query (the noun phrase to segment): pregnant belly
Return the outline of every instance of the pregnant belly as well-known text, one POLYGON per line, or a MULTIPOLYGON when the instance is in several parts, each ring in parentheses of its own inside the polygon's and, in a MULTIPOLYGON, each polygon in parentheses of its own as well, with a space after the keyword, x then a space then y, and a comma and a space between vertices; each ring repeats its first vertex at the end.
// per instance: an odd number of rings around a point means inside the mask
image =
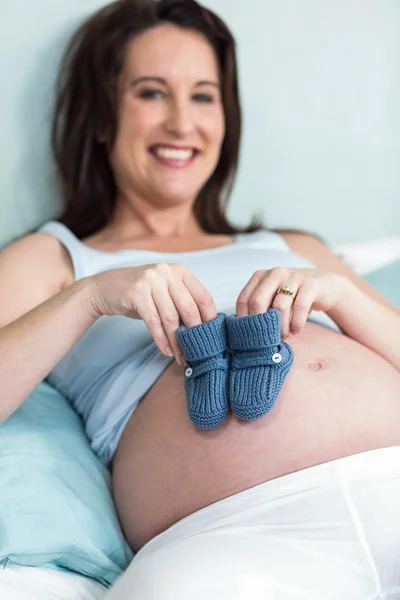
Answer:
POLYGON ((142 400, 127 425, 113 461, 113 488, 116 505, 125 534, 133 548, 137 550, 153 537, 183 517, 218 500, 273 478, 340 457, 380 447, 400 444, 400 374, 381 357, 348 337, 308 322, 301 335, 287 339, 294 351, 295 359, 276 404, 269 414, 255 421, 246 422, 236 419, 231 413, 220 428, 210 431, 197 430, 191 423, 187 414, 182 368, 173 362, 142 400))

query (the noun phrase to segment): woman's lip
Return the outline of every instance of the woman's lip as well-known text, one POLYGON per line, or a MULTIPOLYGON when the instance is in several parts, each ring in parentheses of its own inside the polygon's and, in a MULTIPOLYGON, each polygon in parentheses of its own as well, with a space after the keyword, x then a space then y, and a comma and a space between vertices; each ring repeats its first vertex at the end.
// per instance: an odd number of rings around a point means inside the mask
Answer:
POLYGON ((182 150, 186 151, 189 150, 193 150, 195 154, 199 153, 200 152, 197 147, 183 146, 179 146, 168 144, 156 144, 151 146, 150 146, 149 150, 152 152, 156 150, 158 148, 166 148, 176 150, 182 150))

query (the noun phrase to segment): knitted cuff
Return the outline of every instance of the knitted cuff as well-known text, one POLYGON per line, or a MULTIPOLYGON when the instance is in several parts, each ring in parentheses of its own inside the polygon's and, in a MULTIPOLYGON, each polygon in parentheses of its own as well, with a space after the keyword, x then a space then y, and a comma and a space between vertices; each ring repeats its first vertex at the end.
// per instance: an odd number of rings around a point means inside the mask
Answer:
POLYGON ((182 325, 178 328, 177 334, 177 338, 182 348, 185 360, 190 361, 197 361, 217 355, 227 350, 227 343, 225 323, 226 315, 220 312, 215 318, 210 321, 188 328, 182 325))
POLYGON ((235 351, 252 350, 264 348, 267 346, 276 346, 281 343, 280 330, 280 312, 275 309, 269 309, 266 313, 250 316, 238 317, 230 314, 227 318, 227 328, 228 348, 235 351))

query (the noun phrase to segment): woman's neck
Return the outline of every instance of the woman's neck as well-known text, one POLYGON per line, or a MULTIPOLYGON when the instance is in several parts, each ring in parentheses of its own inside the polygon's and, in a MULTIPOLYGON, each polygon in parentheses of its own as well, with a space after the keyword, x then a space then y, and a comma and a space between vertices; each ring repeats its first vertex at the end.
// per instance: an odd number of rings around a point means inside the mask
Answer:
POLYGON ((104 234, 113 239, 128 240, 155 240, 169 238, 197 238, 206 235, 201 228, 193 214, 192 205, 180 206, 171 206, 160 208, 152 207, 147 203, 138 201, 133 205, 125 203, 118 203, 109 224, 102 230, 104 234))

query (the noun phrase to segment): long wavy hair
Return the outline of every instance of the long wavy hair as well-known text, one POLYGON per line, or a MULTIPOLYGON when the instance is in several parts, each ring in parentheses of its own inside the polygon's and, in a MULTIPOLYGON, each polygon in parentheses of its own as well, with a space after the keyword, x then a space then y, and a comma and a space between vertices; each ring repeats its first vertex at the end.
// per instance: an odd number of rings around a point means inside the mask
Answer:
POLYGON ((73 37, 63 57, 56 85, 56 100, 51 133, 51 142, 65 209, 59 219, 81 239, 102 229, 111 219, 116 201, 117 191, 108 156, 116 138, 117 128, 117 89, 118 79, 123 67, 128 43, 136 36, 151 28, 167 23, 198 32, 205 36, 215 51, 221 75, 222 99, 226 124, 226 132, 217 166, 195 199, 194 214, 203 230, 210 233, 227 234, 256 231, 265 227, 254 215, 249 227, 236 227, 227 221, 226 210, 238 166, 241 131, 241 114, 234 38, 225 23, 216 15, 193 0, 118 0, 102 8, 82 24, 73 37), (99 132, 108 132, 106 143, 99 141, 99 132))

